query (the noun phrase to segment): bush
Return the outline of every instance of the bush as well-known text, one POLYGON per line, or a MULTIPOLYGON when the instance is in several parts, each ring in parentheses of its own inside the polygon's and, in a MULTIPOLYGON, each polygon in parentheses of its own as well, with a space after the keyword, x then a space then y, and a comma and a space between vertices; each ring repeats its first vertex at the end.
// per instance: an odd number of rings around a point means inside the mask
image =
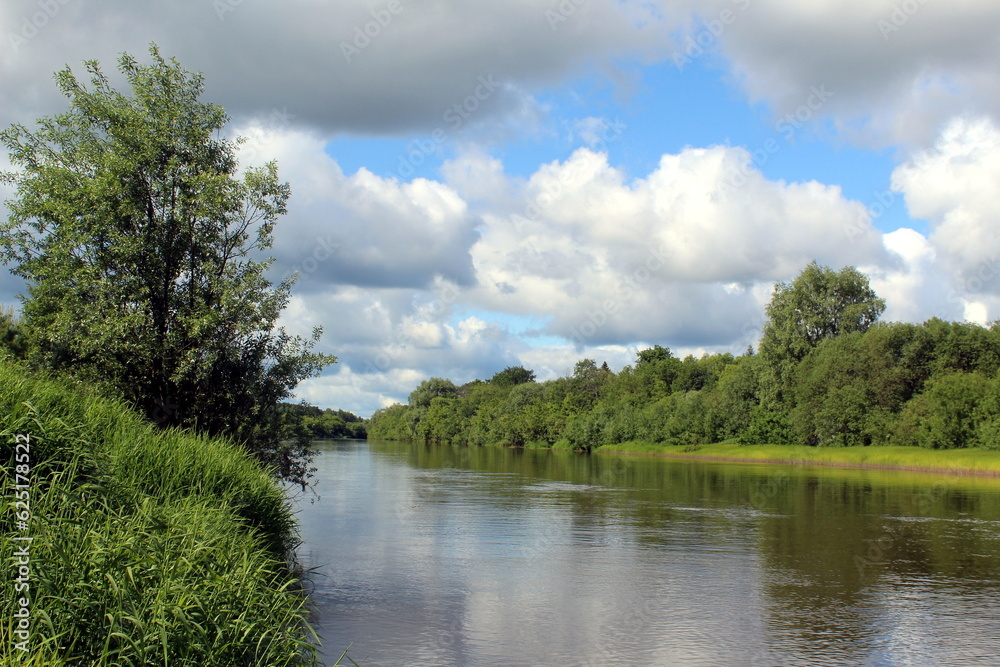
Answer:
POLYGON ((896 444, 942 449, 962 448, 979 446, 980 423, 985 421, 985 414, 981 408, 991 383, 984 375, 977 373, 954 372, 933 378, 928 383, 925 391, 908 402, 900 417, 896 440, 896 444))

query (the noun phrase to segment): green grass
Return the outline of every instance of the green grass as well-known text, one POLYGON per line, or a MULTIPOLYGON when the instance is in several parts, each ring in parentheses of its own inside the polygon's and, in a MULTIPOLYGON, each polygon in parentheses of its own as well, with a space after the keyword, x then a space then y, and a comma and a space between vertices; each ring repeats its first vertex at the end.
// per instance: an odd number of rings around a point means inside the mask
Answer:
POLYGON ((31 653, 14 650, 15 604, 9 566, 0 603, 0 665, 125 665, 272 666, 317 664, 316 640, 307 622, 307 601, 288 555, 297 542, 294 517, 280 485, 241 449, 226 442, 175 431, 158 431, 120 403, 104 399, 86 386, 32 376, 16 364, 0 360, 0 461, 4 466, 2 531, 5 563, 10 563, 17 535, 31 535, 31 653), (30 437, 30 528, 24 533, 14 524, 15 438, 20 435, 30 437))
POLYGON ((1000 451, 969 449, 937 450, 914 447, 862 447, 834 448, 770 445, 743 446, 725 443, 700 445, 696 447, 670 446, 645 442, 627 442, 598 448, 593 451, 661 455, 683 458, 700 458, 808 465, 885 468, 985 475, 1000 475, 1000 451))

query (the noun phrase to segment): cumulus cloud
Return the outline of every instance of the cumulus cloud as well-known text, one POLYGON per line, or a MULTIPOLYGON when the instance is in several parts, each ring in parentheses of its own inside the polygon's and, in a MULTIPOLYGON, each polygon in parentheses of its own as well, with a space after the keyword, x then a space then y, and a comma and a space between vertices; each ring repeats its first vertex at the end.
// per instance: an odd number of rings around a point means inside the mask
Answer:
POLYGON ((956 0, 942 4, 923 0, 878 0, 847 5, 836 0, 817 0, 806 3, 790 0, 759 3, 743 0, 715 0, 690 4, 699 19, 691 23, 675 57, 679 65, 708 53, 723 53, 736 77, 753 100, 769 102, 780 117, 794 112, 805 104, 814 87, 825 86, 833 94, 820 115, 834 118, 842 131, 858 140, 887 144, 921 145, 930 141, 945 120, 959 113, 983 113, 1000 119, 1000 42, 996 38, 996 27, 1000 22, 1000 6, 992 0, 956 0))
MULTIPOLYGON (((17 0, 0 4, 0 127, 64 109, 51 72, 93 57, 112 72, 119 51, 143 57, 149 42, 207 77, 207 97, 235 116, 234 131, 250 139, 240 150, 244 164, 274 159, 293 190, 289 214, 277 227, 275 278, 297 270, 301 277, 282 322, 297 333, 325 325, 324 349, 341 357, 327 375, 302 383, 300 396, 364 413, 405 397, 419 381, 433 375, 466 381, 518 363, 536 369, 541 379, 566 374, 583 355, 619 367, 634 360, 636 345, 667 344, 679 352, 738 350, 756 342, 773 281, 790 279, 813 259, 834 267, 858 264, 889 303, 888 319, 920 320, 935 315, 983 320, 1000 308, 1000 266, 990 249, 998 247, 996 183, 1000 181, 1000 41, 995 38, 1000 8, 993 0, 879 0, 863 3, 726 0, 557 2, 549 0, 333 3, 316 0, 135 3, 17 0), (851 140, 904 147, 910 156, 893 174, 893 188, 904 195, 911 215, 931 222, 928 235, 902 228, 883 236, 871 226, 872 213, 833 184, 768 180, 749 151, 733 146, 694 147, 663 156, 649 173, 633 175, 609 164, 604 145, 619 131, 606 108, 588 107, 560 127, 588 147, 519 178, 506 174, 503 159, 485 152, 506 138, 536 132, 548 110, 541 95, 589 68, 615 80, 614 68, 624 59, 691 65, 698 58, 720 56, 750 100, 767 102, 778 118, 821 123, 851 140), (325 151, 331 136, 430 136, 440 129, 457 156, 443 163, 439 180, 383 177, 363 168, 348 174, 325 151), (513 316, 539 322, 534 345, 504 322, 513 316)), ((0 277, 1 302, 20 282, 0 277)))
POLYGON ((143 54, 151 40, 188 68, 206 73, 209 95, 237 116, 249 116, 284 107, 300 122, 329 134, 340 132, 378 134, 425 130, 470 120, 462 111, 471 97, 477 122, 522 115, 531 90, 557 81, 585 65, 607 63, 615 57, 650 54, 662 49, 671 25, 657 9, 637 0, 558 3, 542 0, 483 3, 454 0, 427 5, 411 0, 353 3, 289 0, 283 3, 187 0, 164 3, 116 3, 100 0, 50 3, 56 10, 36 21, 39 3, 24 1, 0 3, 0 27, 7 38, 0 43, 0 60, 5 82, 0 98, 6 121, 34 119, 38 108, 58 109, 59 97, 50 80, 51 72, 93 57, 110 69, 119 51, 143 54))
POLYGON ((548 318, 547 331, 582 345, 647 340, 710 345, 740 339, 742 331, 759 319, 761 294, 753 286, 790 277, 813 259, 835 266, 866 263, 880 265, 890 260, 862 204, 845 199, 838 188, 821 184, 767 181, 753 165, 751 156, 742 148, 712 147, 663 156, 655 172, 633 180, 607 163, 606 155, 581 148, 567 160, 542 166, 525 184, 521 212, 505 216, 484 214, 483 236, 471 250, 480 284, 475 297, 484 308, 548 318))
POLYGON ((918 152, 893 172, 893 188, 903 193, 911 216, 929 221, 933 230, 930 239, 944 264, 959 277, 959 292, 970 294, 1000 294, 1000 265, 996 251, 1000 244, 1000 230, 996 224, 1000 217, 1000 201, 996 198, 997 185, 1000 181, 1000 131, 995 123, 987 119, 958 118, 952 121, 942 133, 933 149, 918 152))
POLYGON ((899 261, 881 266, 859 266, 861 270, 870 276, 872 287, 879 296, 886 300, 887 307, 882 317, 884 321, 922 322, 934 317, 952 320, 966 318, 966 303, 954 288, 954 282, 948 270, 942 266, 935 248, 931 241, 917 231, 907 228, 901 228, 884 235, 883 239, 886 249, 899 261))
POLYGON ((251 138, 240 157, 251 164, 259 154, 278 161, 281 177, 291 184, 293 193, 287 218, 283 220, 274 246, 278 273, 300 273, 299 290, 313 291, 340 284, 379 287, 429 287, 438 276, 464 285, 475 282, 469 249, 477 238, 477 218, 469 213, 467 203, 448 185, 422 178, 407 182, 376 176, 364 168, 349 177, 324 150, 324 143, 314 135, 290 129, 261 132, 252 126, 237 131, 251 138))
MULTIPOLYGON (((304 331, 318 323, 338 321, 328 333, 344 369, 309 384, 311 393, 369 386, 368 394, 402 400, 413 386, 412 377, 444 376, 459 382, 489 376, 506 366, 520 364, 535 368, 541 378, 565 374, 580 357, 591 356, 619 367, 634 360, 636 342, 667 344, 682 352, 736 350, 756 343, 773 281, 791 278, 813 259, 837 267, 849 264, 888 268, 904 263, 869 223, 867 210, 832 186, 766 180, 745 149, 719 146, 664 155, 654 171, 636 179, 609 165, 605 154, 581 148, 565 161, 544 165, 524 181, 506 176, 499 160, 482 154, 466 155, 446 165, 447 182, 435 184, 461 200, 478 222, 478 235, 468 250, 476 280, 464 283, 427 273, 431 287, 343 284, 327 276, 294 299, 287 316, 304 331), (535 347, 501 323, 506 313, 542 321, 538 333, 564 339, 535 347), (490 198, 477 186, 484 181, 502 195, 490 198), (458 192, 481 195, 474 205, 464 201, 458 192), (495 313, 491 323, 468 312, 495 313)), ((312 197, 342 198, 325 179, 312 197)), ((330 167, 330 183, 351 181, 330 167)), ((380 186, 406 190, 401 183, 379 181, 380 186)), ((305 169, 316 179, 316 167, 305 169)))
POLYGON ((420 381, 432 376, 449 378, 458 383, 491 376, 503 367, 520 364, 518 352, 527 349, 527 345, 498 324, 459 311, 457 305, 461 295, 454 285, 440 283, 433 291, 344 288, 326 295, 312 294, 295 296, 281 322, 293 332, 304 332, 314 325, 324 325, 325 333, 320 348, 338 355, 338 363, 324 374, 301 385, 296 395, 310 400, 321 395, 326 405, 339 405, 363 415, 395 402, 402 402, 420 381))

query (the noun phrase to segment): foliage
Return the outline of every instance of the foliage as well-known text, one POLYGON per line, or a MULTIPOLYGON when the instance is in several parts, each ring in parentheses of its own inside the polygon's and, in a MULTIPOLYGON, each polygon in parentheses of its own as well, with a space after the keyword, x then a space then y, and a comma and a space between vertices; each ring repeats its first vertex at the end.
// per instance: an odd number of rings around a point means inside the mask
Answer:
MULTIPOLYGON (((30 494, 32 654, 45 657, 38 664, 137 665, 142 664, 213 665, 317 665, 316 643, 307 624, 307 600, 287 558, 296 541, 294 519, 282 487, 245 451, 227 442, 173 430, 158 430, 121 403, 102 398, 89 386, 35 378, 23 366, 0 361, 0 461, 6 470, 15 470, 16 454, 26 455, 30 494), (28 451, 15 449, 18 439, 29 444, 28 451)), ((6 649, 14 645, 15 596, 0 596, 0 640, 6 649)), ((9 511, 0 520, 4 541, 24 534, 9 511)), ((13 497, 14 475, 3 476, 3 497, 13 497)))
POLYGON ((15 312, 11 309, 0 307, 0 354, 6 354, 19 359, 24 359, 27 352, 27 346, 24 328, 15 312))
POLYGON ((521 366, 514 366, 508 367, 494 375, 489 381, 492 385, 509 387, 524 383, 535 382, 535 373, 521 366))
POLYGON ((282 438, 286 440, 297 439, 307 441, 314 439, 366 438, 366 424, 364 419, 344 410, 322 409, 303 402, 299 404, 282 403, 277 407, 280 417, 282 438))
POLYGON ((425 407, 429 407, 433 399, 440 397, 454 397, 458 392, 458 388, 450 380, 439 378, 430 378, 419 385, 409 396, 409 404, 414 406, 425 407))
POLYGON ((68 112, 39 120, 35 132, 17 124, 0 134, 17 171, 3 175, 16 189, 8 221, 0 225, 1 254, 29 284, 22 306, 30 358, 35 365, 98 382, 114 389, 157 425, 185 427, 238 440, 283 477, 300 481, 309 473, 304 449, 280 445, 277 405, 303 379, 316 373, 335 358, 310 351, 321 334, 317 328, 309 340, 288 335, 275 324, 289 297, 291 278, 274 287, 264 276, 271 262, 253 259, 271 246, 275 221, 285 213, 290 188, 279 180, 274 162, 238 173, 235 142, 218 137, 228 120, 221 106, 200 102, 204 79, 163 58, 153 45, 148 66, 123 53, 118 67, 131 90, 119 93, 96 61, 88 61, 89 88, 68 67, 56 75, 57 86, 69 100, 68 112))
POLYGON ((866 276, 853 267, 846 267, 837 272, 812 262, 790 283, 780 283, 775 286, 772 299, 766 309, 767 321, 763 331, 759 352, 765 355, 778 355, 796 361, 802 358, 822 340, 857 331, 863 332, 874 323, 885 309, 885 302, 877 296, 870 287, 866 276))
POLYGON ((845 267, 838 272, 812 262, 790 283, 777 283, 766 311, 767 320, 763 329, 759 348, 765 379, 762 385, 762 399, 769 404, 769 411, 777 412, 786 401, 784 394, 789 388, 795 366, 821 341, 856 331, 865 332, 878 318, 885 309, 885 302, 871 289, 867 278, 853 267, 845 267))
POLYGON ((488 382, 478 381, 458 388, 439 377, 425 382, 410 396, 410 404, 379 411, 371 420, 370 433, 377 437, 468 445, 545 446, 590 451, 636 441, 662 447, 697 447, 724 440, 745 445, 799 445, 830 447, 865 447, 892 443, 935 448, 1000 448, 1000 329, 933 319, 922 325, 874 322, 884 307, 861 274, 849 267, 836 272, 812 263, 793 282, 776 286, 759 354, 717 354, 677 359, 669 348, 657 345, 637 352, 635 363, 616 373, 592 359, 579 360, 570 376, 541 383, 494 381, 512 375, 507 368, 488 382))
POLYGON ((896 444, 942 449, 974 447, 979 445, 978 436, 986 413, 980 408, 990 388, 990 380, 982 374, 957 371, 941 375, 928 382, 927 389, 908 403, 901 414, 896 444))

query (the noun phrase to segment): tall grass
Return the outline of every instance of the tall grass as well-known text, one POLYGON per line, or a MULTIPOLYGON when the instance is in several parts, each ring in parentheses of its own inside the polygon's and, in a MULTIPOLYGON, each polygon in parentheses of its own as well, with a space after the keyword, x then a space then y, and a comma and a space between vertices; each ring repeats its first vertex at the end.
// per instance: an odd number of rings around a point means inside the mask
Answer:
POLYGON ((294 517, 279 485, 244 451, 228 443, 175 431, 159 432, 123 405, 100 397, 89 387, 33 377, 13 362, 0 361, 0 460, 4 464, 2 532, 5 546, 5 592, 0 598, 0 665, 90 665, 269 666, 317 664, 316 640, 307 623, 306 600, 287 558, 296 541, 294 517), (14 535, 31 537, 31 652, 15 650, 15 603, 9 566, 14 535), (14 440, 19 435, 30 438, 31 522, 27 532, 17 530, 14 517, 14 440))

